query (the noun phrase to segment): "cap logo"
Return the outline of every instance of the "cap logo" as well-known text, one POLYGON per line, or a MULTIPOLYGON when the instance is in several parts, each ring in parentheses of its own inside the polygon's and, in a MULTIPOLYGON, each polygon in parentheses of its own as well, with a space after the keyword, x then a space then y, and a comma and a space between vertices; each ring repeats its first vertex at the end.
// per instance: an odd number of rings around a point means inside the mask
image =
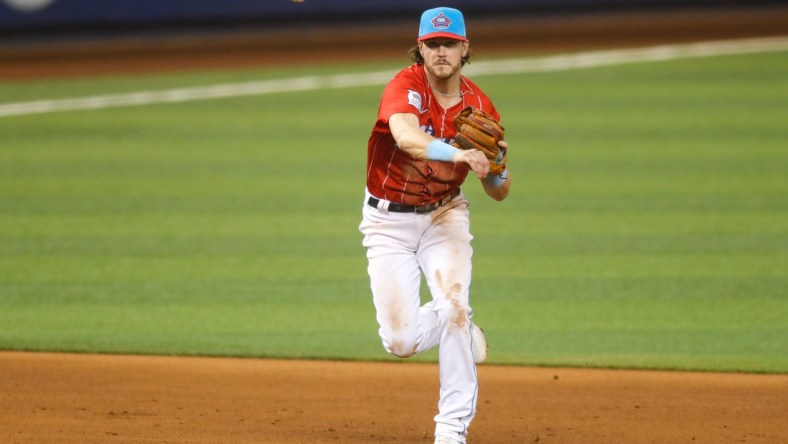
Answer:
POLYGON ((441 13, 432 20, 432 24, 435 29, 445 29, 449 28, 451 24, 451 20, 446 16, 445 16, 443 12, 439 12, 441 13))

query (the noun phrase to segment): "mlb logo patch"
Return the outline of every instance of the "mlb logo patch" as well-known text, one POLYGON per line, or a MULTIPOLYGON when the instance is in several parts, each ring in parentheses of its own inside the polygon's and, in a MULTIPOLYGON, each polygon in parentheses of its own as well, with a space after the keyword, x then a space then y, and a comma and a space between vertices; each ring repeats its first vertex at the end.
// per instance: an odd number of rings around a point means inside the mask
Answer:
POLYGON ((413 106, 420 112, 421 112, 422 99, 420 95, 417 91, 412 90, 408 90, 408 103, 413 106))

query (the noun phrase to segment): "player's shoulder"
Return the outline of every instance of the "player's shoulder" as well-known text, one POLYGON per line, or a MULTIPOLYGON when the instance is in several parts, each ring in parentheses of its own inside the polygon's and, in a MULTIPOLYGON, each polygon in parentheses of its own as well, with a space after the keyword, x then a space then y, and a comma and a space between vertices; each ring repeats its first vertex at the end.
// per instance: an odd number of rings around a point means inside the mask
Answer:
POLYGON ((463 89, 479 95, 485 97, 487 97, 486 93, 482 89, 479 85, 478 85, 472 80, 463 74, 461 77, 462 85, 463 89))
POLYGON ((486 103, 492 104, 491 98, 486 94, 484 90, 473 81, 467 77, 463 75, 461 78, 462 84, 461 88, 466 95, 474 96, 486 103))
POLYGON ((501 118, 491 98, 475 83, 464 75, 461 77, 462 85, 462 89, 464 93, 465 103, 476 107, 492 115, 497 119, 501 118))
POLYGON ((419 65, 414 64, 414 65, 404 68, 395 75, 388 84, 387 88, 393 88, 398 89, 403 88, 420 92, 426 90, 427 86, 425 75, 423 71, 419 65))

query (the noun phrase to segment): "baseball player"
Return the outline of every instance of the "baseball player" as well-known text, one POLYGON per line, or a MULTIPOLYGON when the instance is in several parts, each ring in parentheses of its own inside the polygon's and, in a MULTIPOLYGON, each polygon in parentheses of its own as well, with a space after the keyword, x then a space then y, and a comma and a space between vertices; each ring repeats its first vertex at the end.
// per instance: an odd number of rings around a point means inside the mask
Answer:
POLYGON ((462 66, 471 58, 463 14, 458 10, 441 6, 422 13, 416 46, 410 52, 414 64, 398 73, 384 89, 377 117, 368 144, 366 189, 360 228, 366 250, 372 294, 383 345, 388 352, 403 359, 439 345, 440 388, 434 443, 450 444, 465 443, 469 426, 475 414, 478 389, 476 365, 486 359, 487 347, 483 331, 473 323, 469 297, 472 253, 468 203, 460 188, 470 173, 476 176, 487 195, 500 202, 509 194, 511 179, 505 164, 508 145, 502 140, 495 140, 492 156, 476 148, 459 147, 455 142, 458 131, 454 124, 455 117, 468 107, 476 108, 496 122, 500 117, 491 101, 478 86, 461 74, 462 66), (432 300, 422 305, 419 292, 422 275, 430 289, 432 300))

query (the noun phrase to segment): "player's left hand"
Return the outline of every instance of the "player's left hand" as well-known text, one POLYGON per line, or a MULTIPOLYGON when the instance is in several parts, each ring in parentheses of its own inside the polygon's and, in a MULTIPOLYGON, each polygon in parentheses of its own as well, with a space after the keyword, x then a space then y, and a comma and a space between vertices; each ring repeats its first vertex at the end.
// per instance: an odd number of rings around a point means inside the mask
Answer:
POLYGON ((490 159, 491 163, 491 172, 499 171, 498 175, 506 169, 506 165, 508 149, 508 143, 503 140, 498 141, 499 150, 498 155, 494 161, 494 163, 498 168, 492 166, 493 161, 494 160, 490 159))

